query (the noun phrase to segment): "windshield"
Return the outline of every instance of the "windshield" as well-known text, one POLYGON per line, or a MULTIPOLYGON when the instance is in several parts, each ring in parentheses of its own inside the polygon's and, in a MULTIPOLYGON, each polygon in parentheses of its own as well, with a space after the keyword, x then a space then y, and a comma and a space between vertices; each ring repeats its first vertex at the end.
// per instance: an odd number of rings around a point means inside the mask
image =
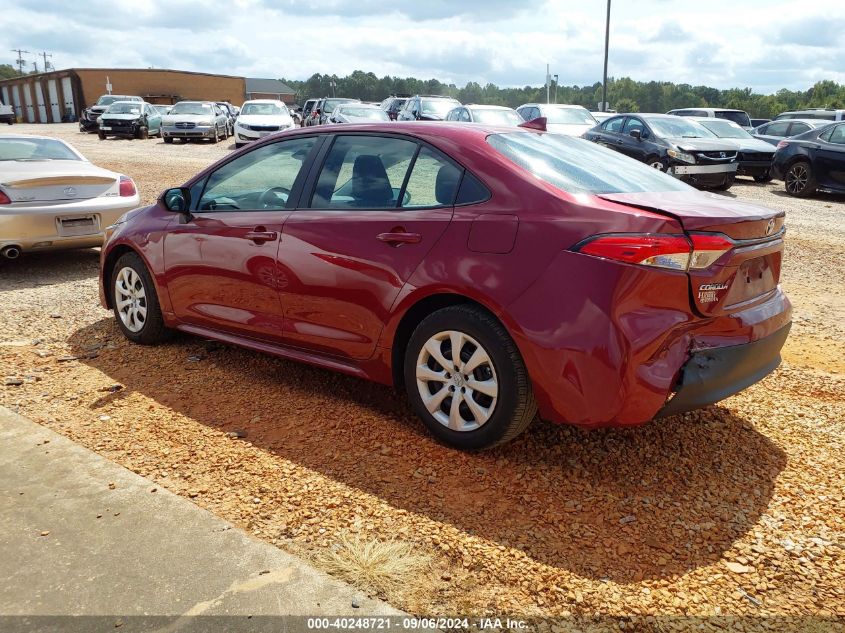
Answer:
POLYGON ((543 109, 542 115, 546 117, 548 124, 571 124, 596 126, 598 122, 589 111, 583 108, 563 108, 547 107, 543 109))
POLYGON ((328 99, 324 102, 322 110, 324 114, 330 114, 338 104, 352 102, 354 101, 350 99, 328 99))
POLYGON ((516 126, 523 122, 522 118, 514 110, 484 109, 474 109, 470 108, 475 122, 496 125, 516 126))
POLYGON ((671 138, 714 138, 716 135, 709 130, 698 123, 689 120, 682 117, 670 116, 663 118, 656 118, 644 117, 649 125, 658 137, 671 138))
POLYGON ((109 106, 105 113, 114 114, 141 114, 141 107, 139 103, 117 102, 109 106))
POLYGON ((748 132, 732 122, 726 120, 710 119, 699 123, 720 138, 731 138, 744 139, 753 138, 748 132))
POLYGON ((731 110, 724 111, 716 110, 714 113, 716 118, 725 119, 734 122, 743 127, 751 127, 751 122, 747 113, 743 111, 731 110))
POLYGON ((182 115, 212 115, 213 111, 210 105, 194 102, 182 102, 176 104, 170 111, 171 115, 181 114, 182 115))
POLYGON ((461 105, 457 100, 451 99, 421 99, 421 108, 423 113, 436 115, 442 118, 445 117, 448 112, 457 106, 461 105))
POLYGON ((0 138, 0 161, 53 160, 83 160, 64 143, 52 139, 30 138, 0 138))
POLYGON ((242 115, 258 115, 275 116, 287 114, 287 108, 273 103, 246 103, 243 107, 240 113, 242 115))
POLYGON ((111 104, 121 99, 120 97, 111 95, 104 95, 99 98, 96 105, 102 106, 106 106, 111 104))
POLYGON ((516 164, 548 183, 570 193, 585 193, 598 194, 658 191, 691 191, 691 187, 672 176, 652 168, 615 151, 600 146, 584 139, 556 134, 540 134, 529 132, 510 132, 488 136, 487 140, 492 147, 516 164))
POLYGON ((361 118, 379 121, 388 121, 389 118, 386 112, 378 108, 367 108, 342 106, 338 112, 338 115, 349 117, 361 118))

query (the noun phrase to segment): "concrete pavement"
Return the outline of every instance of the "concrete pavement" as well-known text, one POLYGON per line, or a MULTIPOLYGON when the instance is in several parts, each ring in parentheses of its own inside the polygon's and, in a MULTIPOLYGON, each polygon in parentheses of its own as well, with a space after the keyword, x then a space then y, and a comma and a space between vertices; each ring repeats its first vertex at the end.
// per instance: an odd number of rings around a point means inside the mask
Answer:
MULTIPOLYGON (((352 588, 312 568, 299 559, 254 538, 186 500, 47 429, 0 406, 0 616, 107 616, 108 628, 135 629, 132 616, 181 616, 160 621, 163 630, 193 629, 194 616, 349 615, 353 616, 400 615, 387 604, 363 597, 352 588)), ((0 628, 13 631, 22 619, 0 617, 0 628)), ((302 628, 286 625, 285 630, 302 628)))

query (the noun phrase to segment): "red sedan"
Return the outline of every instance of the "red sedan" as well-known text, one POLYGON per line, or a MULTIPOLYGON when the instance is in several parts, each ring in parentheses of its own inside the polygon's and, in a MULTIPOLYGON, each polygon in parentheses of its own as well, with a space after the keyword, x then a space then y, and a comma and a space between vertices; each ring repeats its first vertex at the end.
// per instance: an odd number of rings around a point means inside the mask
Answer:
POLYGON ((405 389, 411 403, 432 433, 444 442, 465 449, 488 448, 516 437, 536 417, 588 427, 631 425, 710 404, 748 387, 775 369, 790 326, 791 305, 779 286, 784 230, 784 213, 696 190, 674 178, 585 140, 529 129, 429 122, 307 128, 273 135, 214 164, 181 187, 165 191, 155 205, 130 212, 112 227, 101 256, 101 294, 127 338, 141 344, 159 343, 174 329, 309 363, 405 389))

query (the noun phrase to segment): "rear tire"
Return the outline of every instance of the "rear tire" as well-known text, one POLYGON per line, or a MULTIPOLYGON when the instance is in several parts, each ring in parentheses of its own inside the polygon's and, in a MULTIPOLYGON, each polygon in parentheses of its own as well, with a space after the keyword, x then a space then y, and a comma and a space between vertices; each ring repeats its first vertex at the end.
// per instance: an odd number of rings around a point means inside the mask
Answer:
POLYGON ((473 306, 459 305, 437 310, 422 321, 412 335, 405 351, 404 376, 407 394, 411 404, 430 432, 441 441, 455 448, 466 450, 484 450, 506 443, 525 431, 536 415, 537 408, 528 374, 518 349, 507 331, 497 319, 484 310, 473 306), (460 346, 457 365, 452 359, 452 345, 460 346))
POLYGON ((213 144, 217 144, 219 140, 219 129, 215 126, 214 132, 211 138, 212 145, 213 144))
POLYGON ((145 140, 149 138, 149 131, 147 127, 141 127, 138 132, 138 138, 142 140, 145 140))
POLYGON ((133 251, 120 256, 112 271, 110 288, 113 310, 118 325, 125 337, 131 341, 143 345, 153 345, 166 341, 173 333, 165 325, 157 295, 151 276, 140 256, 133 251))
POLYGON ((730 175, 726 177, 725 182, 713 188, 714 190, 719 191, 725 191, 729 190, 734 183, 735 177, 736 176, 730 175))
POLYGON ((772 174, 768 171, 763 174, 753 176, 754 181, 762 184, 770 182, 772 179, 772 174))
POLYGON ((805 160, 799 160, 791 165, 784 176, 785 189, 788 194, 797 197, 809 197, 813 195, 817 189, 817 182, 814 176, 812 168, 809 162, 805 160))

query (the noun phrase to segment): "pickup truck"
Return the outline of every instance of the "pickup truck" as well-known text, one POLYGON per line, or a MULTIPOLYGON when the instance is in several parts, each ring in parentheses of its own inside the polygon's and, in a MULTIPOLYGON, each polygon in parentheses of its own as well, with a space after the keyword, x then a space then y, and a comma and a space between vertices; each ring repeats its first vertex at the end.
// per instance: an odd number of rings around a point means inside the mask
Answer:
POLYGON ((6 122, 8 125, 12 125, 15 121, 16 118, 12 107, 4 104, 4 102, 0 99, 0 122, 6 122))

